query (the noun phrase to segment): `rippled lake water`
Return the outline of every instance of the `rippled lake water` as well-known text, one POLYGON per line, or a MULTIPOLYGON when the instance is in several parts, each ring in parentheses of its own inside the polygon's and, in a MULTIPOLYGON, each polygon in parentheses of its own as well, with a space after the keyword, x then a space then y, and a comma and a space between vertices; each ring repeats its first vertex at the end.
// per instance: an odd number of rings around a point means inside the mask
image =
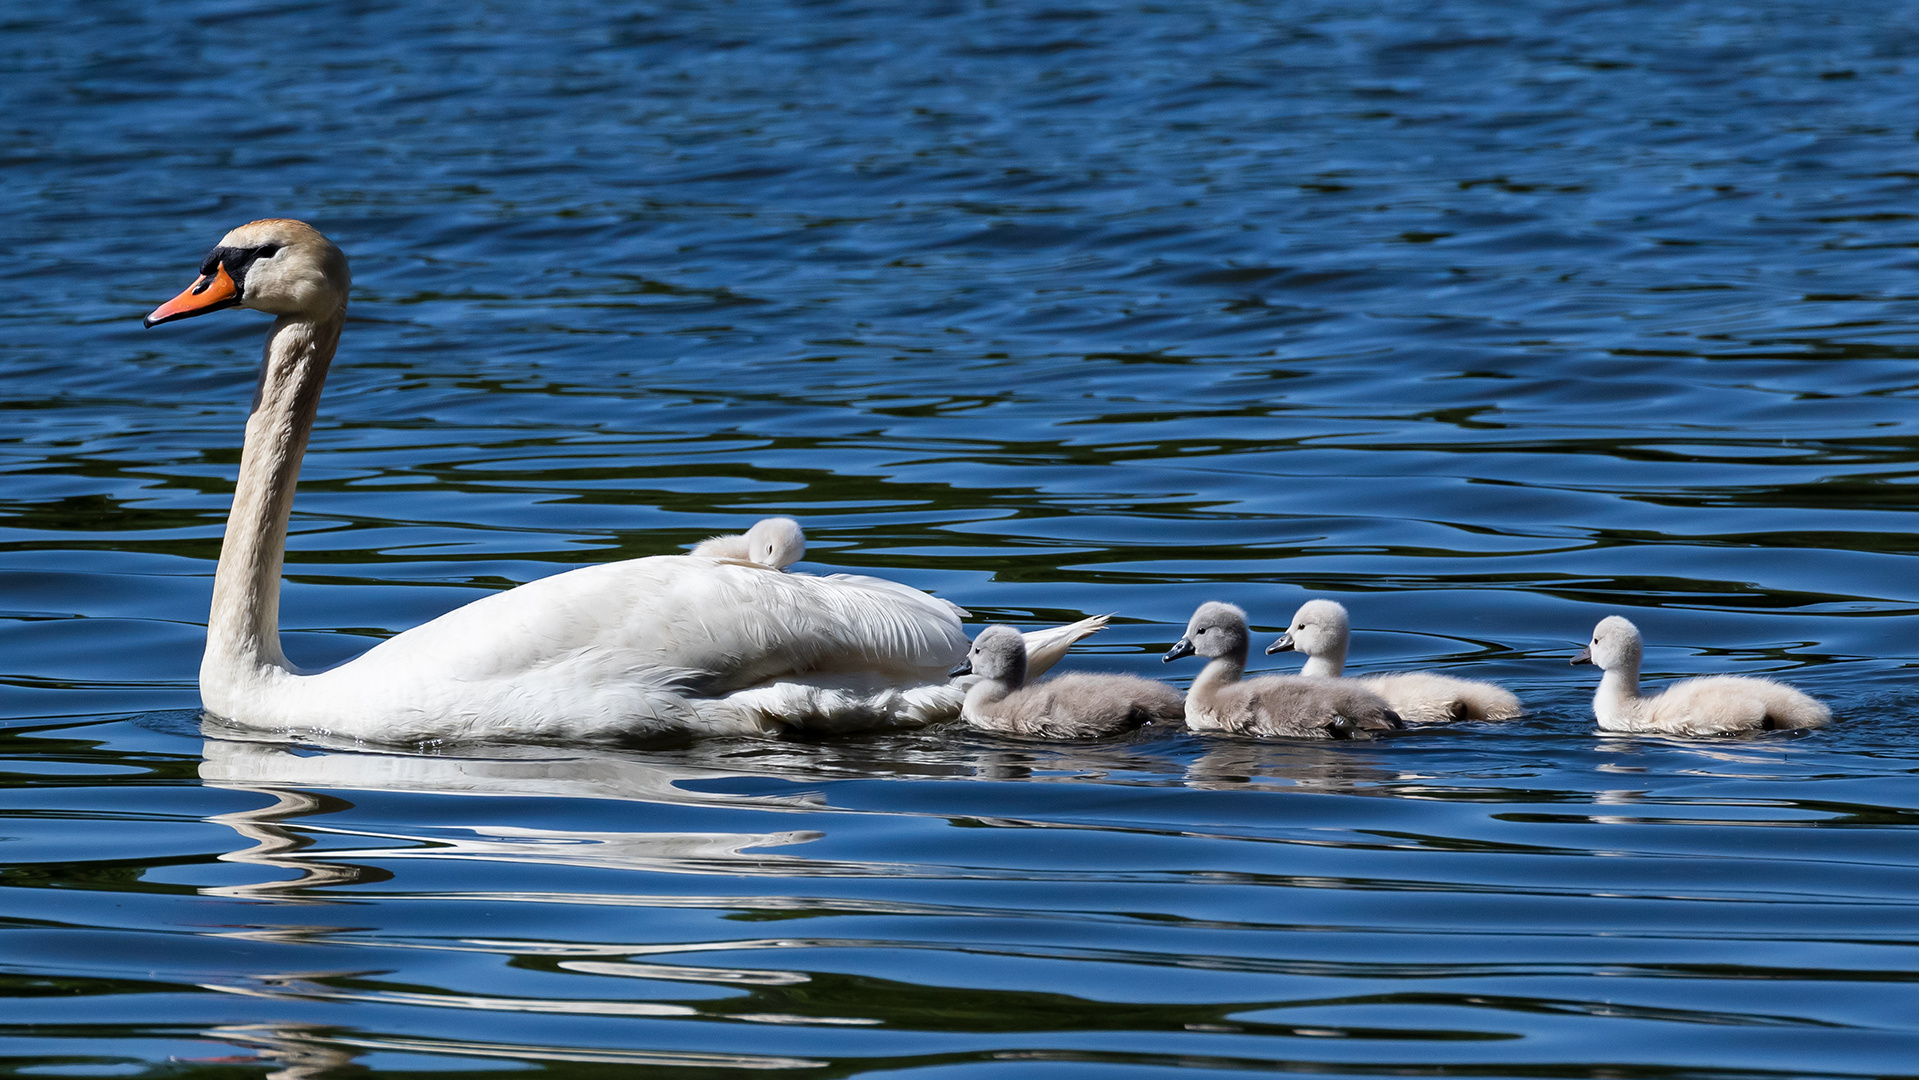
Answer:
POLYGON ((1913 688, 1919 491, 1919 25, 1909 4, 1366 3, 1103 5, 100 2, 0 14, 5 304, 0 311, 0 1071, 10 1075, 323 1077, 423 1073, 1148 1076, 1217 1069, 1368 1076, 1690 1078, 1919 1076, 1919 692, 1913 688), (295 506, 283 612, 289 654, 318 667, 483 593, 575 565, 675 550, 773 512, 801 518, 812 542, 803 570, 882 573, 1022 627, 1119 612, 1070 667, 1192 677, 1157 660, 1198 602, 1229 598, 1270 631, 1311 595, 1352 608, 1357 670, 1435 667, 1499 679, 1529 701, 1529 719, 1351 744, 1263 743, 1166 733, 1049 748, 941 730, 813 743, 724 742, 647 750, 466 748, 416 755, 204 737, 194 711, 202 626, 264 322, 243 312, 144 333, 138 317, 180 289, 225 229, 263 215, 310 219, 353 256, 356 295, 295 506), (1575 647, 1605 613, 1628 613, 1648 635, 1647 674, 1777 673, 1833 703, 1839 723, 1812 734, 1694 742, 1596 736, 1575 647))

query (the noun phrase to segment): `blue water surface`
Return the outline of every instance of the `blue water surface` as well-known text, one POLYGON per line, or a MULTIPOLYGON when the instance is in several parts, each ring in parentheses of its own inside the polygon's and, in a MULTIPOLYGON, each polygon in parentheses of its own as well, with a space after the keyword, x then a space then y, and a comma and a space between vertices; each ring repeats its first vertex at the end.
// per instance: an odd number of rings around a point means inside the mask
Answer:
POLYGON ((418 3, 105 0, 0 13, 0 887, 0 1074, 26 1076, 275 1077, 435 1074, 1144 1077, 1196 1072, 1655 1080, 1919 1076, 1919 541, 1919 14, 1910 3, 1291 2, 1282 4, 418 3), (879 573, 1027 628, 1117 611, 1069 667, 1191 678, 1157 660, 1200 601, 1237 601, 1263 634, 1314 595, 1352 609, 1356 671, 1434 667, 1499 680, 1527 699, 1527 719, 1331 745, 1156 733, 1045 747, 943 729, 809 743, 737 741, 648 749, 445 747, 426 752, 239 741, 201 732, 194 680, 264 320, 239 312, 143 332, 227 228, 266 215, 311 220, 353 257, 355 296, 294 507, 282 617, 292 658, 319 667, 489 591, 577 565, 671 551, 777 512, 805 523, 809 571, 879 573), (1645 630, 1649 682, 1689 673, 1777 674, 1832 703, 1839 723, 1810 734, 1690 742, 1597 736, 1574 648, 1610 612, 1645 630))

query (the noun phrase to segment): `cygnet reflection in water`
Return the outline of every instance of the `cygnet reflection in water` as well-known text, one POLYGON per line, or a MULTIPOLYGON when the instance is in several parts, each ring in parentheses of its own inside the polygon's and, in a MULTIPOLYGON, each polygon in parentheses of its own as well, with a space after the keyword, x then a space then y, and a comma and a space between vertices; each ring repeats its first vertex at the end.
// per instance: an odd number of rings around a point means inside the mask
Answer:
MULTIPOLYGON (((1360 684, 1383 698, 1404 721, 1421 723, 1461 720, 1505 720, 1523 716, 1523 706, 1516 696, 1492 683, 1430 672, 1407 672, 1354 677, 1360 684)), ((1296 650, 1307 657, 1300 676, 1334 678, 1342 677, 1351 632, 1346 607, 1329 599, 1313 599, 1299 607, 1285 633, 1265 650, 1267 654, 1296 650)))
POLYGON ((1254 741, 1217 741, 1188 764, 1183 775, 1186 786, 1202 790, 1237 790, 1261 781, 1276 781, 1305 792, 1347 794, 1373 790, 1403 778, 1405 773, 1384 767, 1380 760, 1351 745, 1252 742, 1254 741))
POLYGON ((1242 680, 1249 652, 1249 633, 1244 610, 1228 603, 1210 602, 1202 605, 1191 619, 1186 633, 1165 655, 1166 662, 1194 654, 1211 660, 1187 693, 1185 713, 1187 725, 1194 730, 1298 738, 1366 738, 1366 732, 1400 728, 1404 724, 1386 701, 1352 679, 1311 679, 1295 676, 1269 676, 1242 680))
POLYGON ((961 719, 975 729, 1031 738, 1085 739, 1115 735, 1154 721, 1180 721, 1185 713, 1183 695, 1166 684, 1129 675, 1070 673, 1027 686, 1027 652, 1019 631, 1007 626, 991 626, 980 632, 954 676, 973 674, 979 678, 969 689, 961 709, 961 719))
POLYGON ((1767 730, 1819 727, 1831 722, 1830 708, 1792 687, 1767 678, 1722 675, 1685 679, 1652 696, 1639 694, 1639 678, 1643 649, 1642 636, 1634 624, 1621 616, 1610 616, 1598 622, 1589 645, 1572 657, 1571 664, 1593 663, 1604 672, 1592 705, 1599 728, 1607 732, 1660 733, 1688 736, 1718 735, 1767 730))

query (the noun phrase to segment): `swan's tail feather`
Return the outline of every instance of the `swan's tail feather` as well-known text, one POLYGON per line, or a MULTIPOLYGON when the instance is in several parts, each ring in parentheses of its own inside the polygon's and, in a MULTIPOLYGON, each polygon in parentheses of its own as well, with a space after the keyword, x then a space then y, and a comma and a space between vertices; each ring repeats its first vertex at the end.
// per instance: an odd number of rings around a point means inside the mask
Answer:
POLYGON ((1072 645, 1106 626, 1111 614, 1092 616, 1069 625, 1022 633, 1027 653, 1027 677, 1029 681, 1042 675, 1063 658, 1072 645))

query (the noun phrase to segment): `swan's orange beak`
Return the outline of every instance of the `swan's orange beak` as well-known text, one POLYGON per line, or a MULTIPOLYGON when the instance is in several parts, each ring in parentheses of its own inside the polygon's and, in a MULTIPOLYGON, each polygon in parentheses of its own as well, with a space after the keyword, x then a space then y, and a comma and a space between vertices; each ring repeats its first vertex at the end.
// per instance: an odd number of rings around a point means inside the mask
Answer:
POLYGON ((237 287, 222 264, 216 264, 213 274, 201 276, 194 284, 171 300, 157 308, 143 319, 143 325, 148 328, 164 323, 187 318, 239 305, 240 299, 237 287))

